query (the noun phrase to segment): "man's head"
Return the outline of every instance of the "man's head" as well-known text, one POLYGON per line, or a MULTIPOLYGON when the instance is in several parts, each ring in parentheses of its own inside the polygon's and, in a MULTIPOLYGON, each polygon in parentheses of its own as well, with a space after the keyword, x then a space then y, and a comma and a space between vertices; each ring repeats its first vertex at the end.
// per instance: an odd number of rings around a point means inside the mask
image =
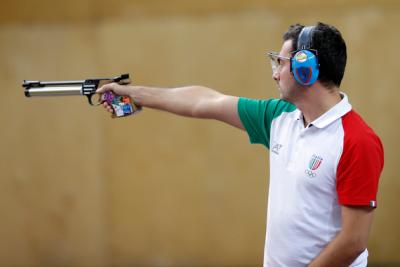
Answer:
MULTIPOLYGON (((347 58, 346 45, 339 31, 333 26, 319 22, 314 28, 311 36, 310 45, 309 49, 316 50, 318 55, 319 71, 318 81, 323 85, 328 88, 340 86, 344 74, 347 58)), ((292 46, 291 51, 292 52, 299 50, 297 46, 299 36, 304 26, 299 24, 295 24, 290 26, 287 32, 283 36, 284 42, 291 41, 292 46)))

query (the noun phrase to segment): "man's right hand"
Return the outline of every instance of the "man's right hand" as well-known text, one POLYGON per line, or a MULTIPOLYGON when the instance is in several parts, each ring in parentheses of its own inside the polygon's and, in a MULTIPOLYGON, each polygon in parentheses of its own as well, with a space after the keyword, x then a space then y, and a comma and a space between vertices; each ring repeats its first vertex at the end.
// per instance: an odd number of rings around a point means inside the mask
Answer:
MULTIPOLYGON (((134 101, 132 97, 131 95, 134 89, 132 86, 128 85, 121 85, 117 83, 110 83, 104 85, 96 90, 96 93, 101 94, 103 94, 108 91, 112 91, 114 94, 122 96, 129 96, 134 102, 134 104, 139 106, 139 104, 134 101)), ((113 114, 114 112, 113 108, 106 102, 103 102, 103 107, 109 112, 113 114)))

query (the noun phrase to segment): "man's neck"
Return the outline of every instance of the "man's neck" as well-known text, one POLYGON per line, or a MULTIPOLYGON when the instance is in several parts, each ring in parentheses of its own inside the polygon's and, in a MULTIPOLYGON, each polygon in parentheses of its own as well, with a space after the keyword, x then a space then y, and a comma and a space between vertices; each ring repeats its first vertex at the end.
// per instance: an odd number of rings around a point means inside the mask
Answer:
POLYGON ((341 98, 339 88, 327 88, 323 87, 320 83, 315 83, 312 87, 306 88, 306 90, 302 96, 295 104, 302 113, 305 127, 329 110, 334 106, 341 101, 341 98))

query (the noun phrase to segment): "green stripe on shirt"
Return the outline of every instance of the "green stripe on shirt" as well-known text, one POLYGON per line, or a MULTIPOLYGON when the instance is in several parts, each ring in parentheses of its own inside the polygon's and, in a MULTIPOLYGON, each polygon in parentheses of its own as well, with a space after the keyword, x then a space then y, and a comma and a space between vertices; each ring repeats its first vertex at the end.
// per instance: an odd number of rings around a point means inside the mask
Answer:
POLYGON ((297 109, 293 104, 280 99, 259 100, 244 98, 239 98, 238 105, 238 113, 242 123, 246 130, 249 136, 251 143, 256 144, 262 144, 269 149, 270 135, 272 120, 278 117, 284 112, 291 112, 297 109))

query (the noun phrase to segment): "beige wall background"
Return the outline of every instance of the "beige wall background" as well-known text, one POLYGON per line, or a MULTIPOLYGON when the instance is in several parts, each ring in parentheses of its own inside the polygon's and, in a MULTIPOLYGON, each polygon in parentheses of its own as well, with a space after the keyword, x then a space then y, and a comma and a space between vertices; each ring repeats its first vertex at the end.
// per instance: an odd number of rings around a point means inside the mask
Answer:
POLYGON ((377 209, 369 244, 370 261, 381 267, 385 264, 400 265, 400 218, 398 206, 400 187, 397 170, 399 163, 397 155, 399 150, 398 65, 400 2, 387 0, 375 1, 297 1, 225 0, 217 1, 105 0, 35 1, 2 1, 0 12, 0 73, 2 101, 0 108, 1 130, 0 151, 0 266, 155 266, 261 266, 264 240, 268 176, 268 153, 260 146, 250 146, 245 133, 215 121, 191 120, 148 109, 136 117, 112 120, 101 108, 91 108, 83 97, 45 98, 24 98, 21 80, 69 80, 113 76, 129 72, 135 83, 157 86, 206 85, 228 94, 257 98, 278 97, 265 52, 280 49, 282 34, 290 24, 297 22, 308 24, 323 21, 336 25, 342 32, 348 47, 348 65, 342 88, 348 95, 354 107, 381 137, 385 148, 386 165, 381 178, 377 209))

